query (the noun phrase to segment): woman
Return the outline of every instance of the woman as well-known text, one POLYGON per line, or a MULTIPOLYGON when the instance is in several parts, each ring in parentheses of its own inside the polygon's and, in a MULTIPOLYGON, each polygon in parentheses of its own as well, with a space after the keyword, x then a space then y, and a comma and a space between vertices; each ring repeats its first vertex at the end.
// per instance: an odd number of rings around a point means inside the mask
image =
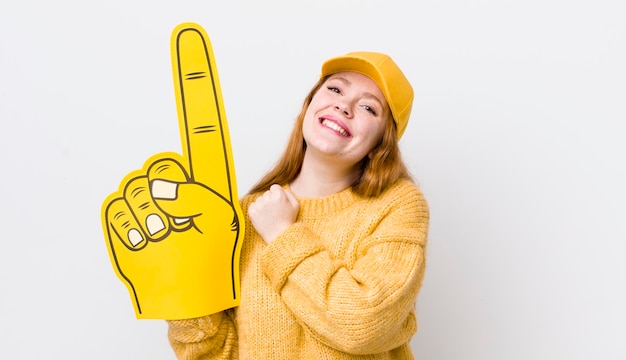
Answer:
POLYGON ((306 98, 285 151, 275 167, 240 201, 246 217, 246 233, 241 254, 241 302, 239 307, 197 319, 169 321, 169 340, 179 359, 413 359, 409 341, 417 328, 414 312, 415 300, 423 278, 429 213, 426 201, 412 180, 400 156, 398 140, 406 128, 412 105, 413 91, 408 81, 392 59, 383 53, 357 52, 327 60, 323 65, 320 79, 306 98))

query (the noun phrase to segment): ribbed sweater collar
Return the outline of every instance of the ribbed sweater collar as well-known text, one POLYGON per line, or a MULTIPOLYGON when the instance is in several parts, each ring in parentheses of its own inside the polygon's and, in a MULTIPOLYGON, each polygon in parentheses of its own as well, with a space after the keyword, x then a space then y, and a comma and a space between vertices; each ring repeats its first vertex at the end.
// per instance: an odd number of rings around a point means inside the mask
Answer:
POLYGON ((335 194, 318 198, 298 198, 300 208, 299 213, 299 217, 304 218, 308 218, 322 216, 340 211, 355 203, 360 197, 352 192, 351 187, 335 194))

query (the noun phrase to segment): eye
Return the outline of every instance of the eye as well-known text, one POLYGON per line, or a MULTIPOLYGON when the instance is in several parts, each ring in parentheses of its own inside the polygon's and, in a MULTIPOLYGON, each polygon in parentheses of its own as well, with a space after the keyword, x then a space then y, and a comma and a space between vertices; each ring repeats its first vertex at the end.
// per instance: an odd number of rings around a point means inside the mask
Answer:
POLYGON ((337 93, 341 93, 340 89, 336 87, 332 86, 328 86, 327 89, 333 92, 337 93))
POLYGON ((369 112, 373 115, 376 116, 377 114, 376 110, 368 105, 363 105, 362 108, 369 112))

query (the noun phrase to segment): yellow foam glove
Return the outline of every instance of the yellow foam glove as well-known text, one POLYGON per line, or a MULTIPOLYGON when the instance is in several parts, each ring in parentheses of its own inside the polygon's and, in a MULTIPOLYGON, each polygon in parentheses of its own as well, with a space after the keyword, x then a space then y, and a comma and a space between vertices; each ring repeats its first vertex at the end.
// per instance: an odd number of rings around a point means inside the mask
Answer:
POLYGON ((122 181, 118 190, 105 198, 101 214, 104 234, 112 265, 119 278, 128 288, 137 318, 175 320, 207 315, 239 305, 239 258, 241 241, 244 235, 244 220, 238 199, 233 159, 227 122, 213 52, 208 36, 202 27, 193 23, 182 23, 173 30, 171 41, 171 50, 176 99, 183 154, 169 153, 156 154, 147 160, 142 168, 127 175, 122 181))

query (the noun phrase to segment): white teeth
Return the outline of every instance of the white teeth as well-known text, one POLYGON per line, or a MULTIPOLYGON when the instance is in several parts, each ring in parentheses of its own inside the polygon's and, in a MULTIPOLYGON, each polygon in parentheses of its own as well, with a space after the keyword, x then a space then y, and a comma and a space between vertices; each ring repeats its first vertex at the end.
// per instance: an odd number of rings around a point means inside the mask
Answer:
POLYGON ((340 134, 344 136, 348 136, 348 134, 346 130, 341 127, 337 124, 331 121, 325 120, 323 120, 322 123, 323 125, 328 127, 340 133, 340 134))

